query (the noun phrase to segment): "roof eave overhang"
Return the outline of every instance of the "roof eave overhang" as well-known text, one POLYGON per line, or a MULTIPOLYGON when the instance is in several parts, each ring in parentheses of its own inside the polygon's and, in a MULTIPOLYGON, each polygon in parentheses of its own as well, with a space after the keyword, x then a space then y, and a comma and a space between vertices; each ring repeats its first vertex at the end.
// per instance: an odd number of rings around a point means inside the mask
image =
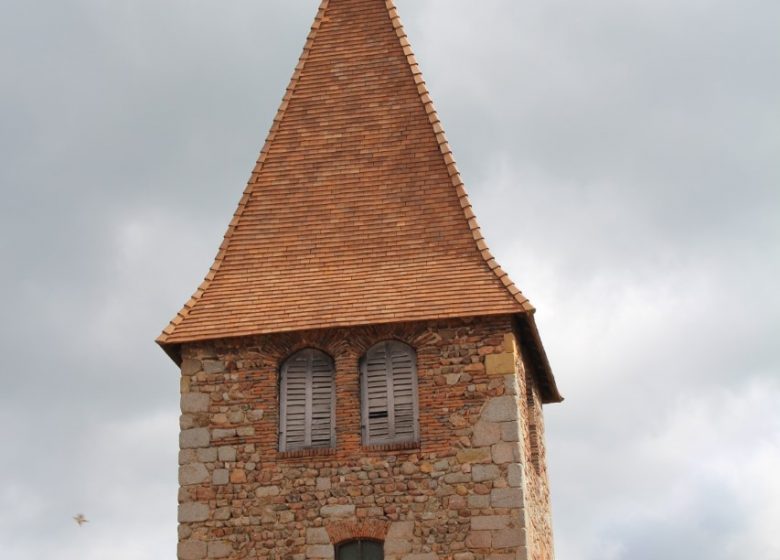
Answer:
POLYGON ((539 384, 542 403, 547 404, 563 402, 564 398, 560 393, 534 318, 534 311, 515 314, 515 324, 523 350, 527 352, 528 361, 527 365, 531 367, 533 373, 539 384))
POLYGON ((181 344, 168 344, 164 342, 159 338, 155 341, 169 357, 173 360, 176 365, 180 367, 182 362, 181 351, 181 344))

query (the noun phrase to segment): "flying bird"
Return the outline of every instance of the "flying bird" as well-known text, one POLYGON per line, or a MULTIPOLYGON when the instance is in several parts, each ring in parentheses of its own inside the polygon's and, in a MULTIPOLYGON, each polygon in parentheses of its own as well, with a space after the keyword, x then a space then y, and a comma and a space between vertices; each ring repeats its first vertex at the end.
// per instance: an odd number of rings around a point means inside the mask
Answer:
POLYGON ((88 521, 84 515, 80 513, 73 517, 73 518, 78 525, 81 526, 85 523, 88 523, 88 521))

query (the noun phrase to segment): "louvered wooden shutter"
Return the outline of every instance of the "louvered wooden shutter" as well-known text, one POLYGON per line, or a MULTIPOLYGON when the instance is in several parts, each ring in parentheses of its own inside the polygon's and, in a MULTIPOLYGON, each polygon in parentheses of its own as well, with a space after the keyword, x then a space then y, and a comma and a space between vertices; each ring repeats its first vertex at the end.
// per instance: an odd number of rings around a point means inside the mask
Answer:
POLYGON ((333 447, 335 442, 335 385, 333 381, 334 370, 332 360, 325 354, 315 349, 307 349, 298 352, 286 360, 282 368, 282 377, 280 389, 280 451, 289 451, 308 448, 333 447))
POLYGON ((419 438, 417 394, 416 357, 413 348, 396 341, 386 341, 376 345, 367 352, 362 361, 362 419, 365 444, 379 444, 415 441, 419 438))

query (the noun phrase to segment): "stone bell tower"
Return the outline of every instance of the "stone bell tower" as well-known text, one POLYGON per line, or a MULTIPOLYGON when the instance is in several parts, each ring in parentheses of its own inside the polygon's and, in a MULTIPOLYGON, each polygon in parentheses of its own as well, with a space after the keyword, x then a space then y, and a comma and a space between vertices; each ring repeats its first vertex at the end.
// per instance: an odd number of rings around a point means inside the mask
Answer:
POLYGON ((202 284, 157 341, 181 369, 179 560, 224 559, 550 560, 554 557, 541 404, 561 402, 533 317, 534 308, 493 259, 482 236, 425 83, 391 0, 323 0, 280 108, 212 266, 202 284))

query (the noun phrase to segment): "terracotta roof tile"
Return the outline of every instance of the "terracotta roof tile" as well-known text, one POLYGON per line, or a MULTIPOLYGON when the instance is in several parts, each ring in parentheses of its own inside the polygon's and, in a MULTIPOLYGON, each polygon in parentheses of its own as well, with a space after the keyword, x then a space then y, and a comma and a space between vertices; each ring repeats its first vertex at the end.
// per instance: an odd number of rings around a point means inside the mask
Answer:
POLYGON ((165 347, 198 340, 317 328, 482 315, 528 313, 534 309, 497 263, 487 248, 423 78, 391 0, 323 0, 269 135, 213 264, 202 285, 157 340, 165 347))

